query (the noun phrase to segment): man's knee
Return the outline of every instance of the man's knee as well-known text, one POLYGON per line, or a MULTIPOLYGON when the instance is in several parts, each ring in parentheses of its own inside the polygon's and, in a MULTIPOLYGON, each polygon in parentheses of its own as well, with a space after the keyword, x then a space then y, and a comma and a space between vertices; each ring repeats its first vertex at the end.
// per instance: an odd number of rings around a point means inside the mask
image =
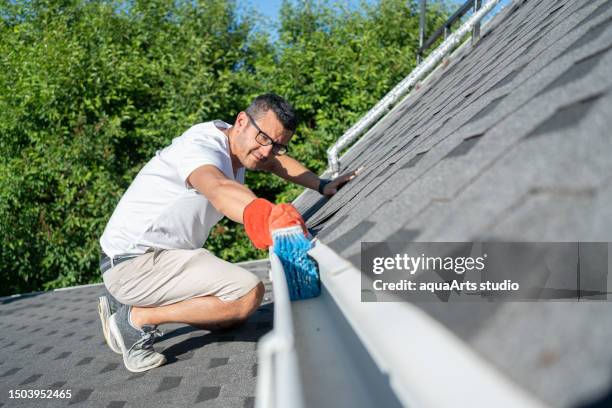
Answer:
POLYGON ((252 289, 243 296, 235 301, 237 304, 237 316, 238 320, 243 321, 247 319, 251 314, 255 312, 262 302, 265 291, 264 285, 259 281, 258 284, 252 289))

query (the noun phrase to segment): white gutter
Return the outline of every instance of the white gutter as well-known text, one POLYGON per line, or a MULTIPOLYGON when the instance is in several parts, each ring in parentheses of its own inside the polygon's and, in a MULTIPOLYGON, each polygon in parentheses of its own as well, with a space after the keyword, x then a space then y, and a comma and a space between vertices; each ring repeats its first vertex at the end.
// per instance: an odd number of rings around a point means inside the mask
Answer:
POLYGON ((521 407, 528 408, 543 407, 542 403, 527 393, 524 389, 513 383, 482 358, 477 355, 463 342, 447 329, 416 306, 406 302, 361 302, 361 272, 320 241, 315 240, 314 247, 309 253, 319 264, 322 284, 333 299, 355 333, 380 370, 388 376, 390 385, 402 405, 413 407, 521 407))
POLYGON ((289 295, 287 283, 281 262, 271 248, 269 252, 271 267, 271 277, 273 284, 274 306, 274 327, 272 331, 264 336, 258 343, 258 358, 259 368, 255 406, 259 408, 283 408, 288 407, 303 408, 304 404, 294 339, 294 334, 289 295))
POLYGON ((368 112, 340 138, 336 142, 332 147, 328 149, 328 162, 329 170, 334 178, 337 176, 340 169, 339 156, 340 152, 366 131, 370 126, 374 124, 382 117, 405 95, 409 92, 412 87, 440 62, 447 53, 461 41, 462 37, 472 30, 473 27, 477 24, 498 4, 500 0, 490 0, 476 12, 457 30, 451 35, 403 80, 388 93, 368 112))

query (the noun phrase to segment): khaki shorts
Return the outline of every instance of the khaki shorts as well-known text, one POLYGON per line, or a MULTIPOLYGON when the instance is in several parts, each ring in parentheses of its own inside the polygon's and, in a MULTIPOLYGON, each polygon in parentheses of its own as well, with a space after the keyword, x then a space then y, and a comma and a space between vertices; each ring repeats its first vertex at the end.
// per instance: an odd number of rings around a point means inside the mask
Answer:
POLYGON ((103 273, 104 283, 111 294, 121 303, 136 306, 161 306, 175 303, 195 297, 215 296, 225 301, 235 300, 245 295, 261 281, 256 275, 238 266, 220 259, 205 249, 189 250, 170 250, 157 249, 121 263, 103 273))

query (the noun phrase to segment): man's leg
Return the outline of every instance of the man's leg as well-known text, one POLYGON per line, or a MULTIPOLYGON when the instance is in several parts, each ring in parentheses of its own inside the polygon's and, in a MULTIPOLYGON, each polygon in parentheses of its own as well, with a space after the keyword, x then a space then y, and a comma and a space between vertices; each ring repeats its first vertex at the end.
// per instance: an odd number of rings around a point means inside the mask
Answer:
POLYGON ((263 286, 257 277, 245 269, 217 258, 207 250, 156 250, 119 265, 104 273, 104 281, 111 294, 124 305, 110 319, 111 333, 121 348, 125 365, 130 371, 144 371, 165 363, 163 355, 155 352, 152 347, 157 335, 156 325, 173 322, 192 324, 202 328, 216 328, 234 325, 247 319, 260 305, 264 292, 263 286))
POLYGON ((262 283, 260 282, 246 294, 238 299, 225 301, 213 296, 198 297, 165 306, 153 307, 133 307, 131 316, 133 324, 137 327, 141 327, 146 324, 157 325, 168 323, 184 323, 207 329, 224 328, 239 324, 246 320, 260 305, 265 291, 262 283))

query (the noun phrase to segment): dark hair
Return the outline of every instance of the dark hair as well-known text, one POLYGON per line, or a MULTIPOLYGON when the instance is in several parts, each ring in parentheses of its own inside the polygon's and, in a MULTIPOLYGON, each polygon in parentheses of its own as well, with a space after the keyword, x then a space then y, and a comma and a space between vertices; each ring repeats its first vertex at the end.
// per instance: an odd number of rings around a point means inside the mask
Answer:
POLYGON ((286 130, 293 132, 295 132, 298 121, 298 116, 293 107, 284 99, 278 95, 270 93, 257 96, 245 111, 255 119, 258 119, 268 111, 271 110, 275 113, 278 119, 286 130))

